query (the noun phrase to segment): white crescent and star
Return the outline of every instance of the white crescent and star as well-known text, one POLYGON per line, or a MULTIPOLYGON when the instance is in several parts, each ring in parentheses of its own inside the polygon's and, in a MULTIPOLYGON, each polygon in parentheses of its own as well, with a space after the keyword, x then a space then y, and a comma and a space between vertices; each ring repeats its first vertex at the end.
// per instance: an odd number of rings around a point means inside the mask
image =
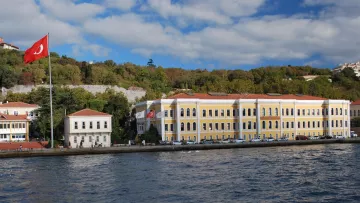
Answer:
POLYGON ((34 52, 34 55, 38 55, 42 53, 43 49, 43 45, 42 44, 38 47, 40 48, 39 52, 34 52))

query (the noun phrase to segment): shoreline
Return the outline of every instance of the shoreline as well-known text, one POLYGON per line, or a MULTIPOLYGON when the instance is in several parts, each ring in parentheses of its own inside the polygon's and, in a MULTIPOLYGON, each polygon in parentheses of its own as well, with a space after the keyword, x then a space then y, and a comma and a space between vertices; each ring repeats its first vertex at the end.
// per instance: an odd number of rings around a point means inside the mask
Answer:
POLYGON ((326 144, 360 144, 360 139, 356 138, 342 140, 340 139, 316 140, 284 141, 285 142, 278 141, 270 142, 248 143, 234 144, 236 143, 226 144, 208 144, 186 145, 173 145, 141 146, 132 146, 112 147, 106 148, 72 149, 43 149, 27 151, 0 151, 0 158, 12 158, 29 157, 52 156, 67 156, 80 155, 103 154, 132 153, 145 152, 165 152, 178 151, 207 150, 223 149, 242 148, 247 148, 270 147, 293 146, 309 145, 326 144))

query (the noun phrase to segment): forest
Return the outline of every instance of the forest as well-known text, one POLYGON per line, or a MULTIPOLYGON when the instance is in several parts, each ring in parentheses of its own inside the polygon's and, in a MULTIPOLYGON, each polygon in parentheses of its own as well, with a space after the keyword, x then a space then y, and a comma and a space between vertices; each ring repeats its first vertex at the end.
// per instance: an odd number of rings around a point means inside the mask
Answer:
MULTIPOLYGON (((71 89, 56 87, 58 85, 77 85, 81 84, 98 85, 115 85, 127 88, 131 86, 141 87, 147 91, 146 95, 137 101, 150 100, 160 98, 163 92, 168 95, 177 92, 182 89, 186 89, 196 92, 259 93, 304 94, 334 99, 347 99, 353 101, 360 98, 360 81, 352 69, 348 68, 335 74, 330 68, 316 68, 308 66, 275 66, 261 67, 249 70, 242 70, 240 65, 237 69, 231 70, 222 68, 211 70, 200 68, 193 70, 175 67, 165 68, 157 64, 151 59, 142 65, 137 65, 129 62, 121 64, 117 64, 112 60, 97 62, 91 64, 85 61, 79 61, 66 56, 60 56, 52 51, 51 55, 52 71, 52 79, 54 86, 54 110, 55 136, 62 136, 64 112, 71 113, 84 108, 89 108, 113 114, 113 140, 122 140, 133 139, 136 134, 136 126, 130 124, 134 121, 131 105, 123 94, 110 91, 100 94, 94 95, 82 89, 71 89), (309 75, 319 75, 313 80, 307 81, 302 77, 309 75)), ((49 79, 48 64, 48 59, 44 58, 27 65, 23 64, 23 52, 0 49, 0 86, 10 88, 16 85, 31 85, 48 84, 49 79)), ((49 134, 49 112, 48 89, 39 88, 27 94, 18 94, 10 93, 2 100, 17 101, 39 104, 41 108, 40 117, 33 126, 31 130, 40 134, 40 136, 49 134)))

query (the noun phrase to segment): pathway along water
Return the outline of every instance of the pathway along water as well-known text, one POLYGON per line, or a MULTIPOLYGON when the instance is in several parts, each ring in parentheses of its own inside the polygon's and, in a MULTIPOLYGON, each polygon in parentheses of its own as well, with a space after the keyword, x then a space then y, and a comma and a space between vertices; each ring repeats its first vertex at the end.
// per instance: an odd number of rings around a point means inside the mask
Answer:
POLYGON ((359 188, 360 178, 358 174, 360 153, 360 144, 327 144, 320 145, 258 148, 229 149, 215 150, 119 154, 92 155, 4 159, 0 160, 0 202, 145 202, 149 203, 168 202, 266 202, 360 202, 359 188))

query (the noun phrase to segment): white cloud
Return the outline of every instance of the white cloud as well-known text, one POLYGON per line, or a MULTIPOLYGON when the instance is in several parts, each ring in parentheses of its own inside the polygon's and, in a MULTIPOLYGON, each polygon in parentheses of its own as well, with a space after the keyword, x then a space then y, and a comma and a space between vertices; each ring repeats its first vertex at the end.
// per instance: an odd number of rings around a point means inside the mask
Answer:
POLYGON ((82 22, 88 19, 104 12, 106 10, 103 6, 95 4, 87 3, 81 3, 77 4, 72 0, 40 0, 40 5, 45 9, 46 13, 59 19, 62 20, 73 22, 82 22))
POLYGON ((121 10, 125 10, 125 11, 129 10, 135 6, 139 0, 105 0, 103 4, 108 7, 113 8, 115 8, 121 10))

